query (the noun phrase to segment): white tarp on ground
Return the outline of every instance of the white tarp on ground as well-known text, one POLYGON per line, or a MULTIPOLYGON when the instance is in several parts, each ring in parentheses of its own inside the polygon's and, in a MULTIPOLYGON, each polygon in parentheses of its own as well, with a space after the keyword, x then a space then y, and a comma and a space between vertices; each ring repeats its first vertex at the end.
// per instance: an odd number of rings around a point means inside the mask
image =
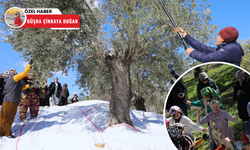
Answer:
POLYGON ((72 104, 65 106, 53 106, 49 108, 40 107, 39 114, 37 118, 30 120, 28 116, 28 123, 21 123, 19 117, 19 112, 17 112, 12 128, 12 132, 17 138, 13 139, 5 137, 0 137, 0 150, 93 150, 97 149, 110 150, 163 150, 176 149, 166 133, 165 127, 163 123, 163 117, 155 113, 132 110, 130 110, 130 115, 134 125, 134 128, 125 124, 116 125, 106 128, 108 123, 109 113, 109 104, 110 103, 98 100, 93 100, 89 101, 85 101, 72 104), (105 148, 99 148, 94 145, 98 143, 105 143, 105 148))

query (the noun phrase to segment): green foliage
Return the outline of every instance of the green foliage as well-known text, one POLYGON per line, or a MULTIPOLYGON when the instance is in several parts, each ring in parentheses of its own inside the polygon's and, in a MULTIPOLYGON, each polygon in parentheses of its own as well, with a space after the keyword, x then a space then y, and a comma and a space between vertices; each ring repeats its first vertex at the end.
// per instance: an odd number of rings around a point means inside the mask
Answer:
MULTIPOLYGON (((62 71, 67 74, 67 73, 70 68, 75 69, 77 61, 80 56, 83 59, 87 57, 90 53, 87 56, 84 47, 91 46, 91 41, 95 36, 95 34, 90 32, 86 25, 93 30, 97 31, 103 20, 99 19, 98 22, 92 18, 91 11, 85 6, 85 1, 79 0, 65 0, 61 1, 39 0, 35 1, 29 0, 25 1, 13 0, 7 1, 1 1, 0 3, 2 7, 4 12, 11 7, 14 6, 22 8, 57 8, 64 14, 78 14, 80 17, 80 30, 56 30, 36 28, 32 28, 12 29, 7 26, 4 22, 4 13, 1 13, 1 20, 4 36, 7 40, 3 41, 10 43, 13 47, 14 51, 22 53, 22 57, 29 60, 31 56, 34 62, 32 67, 31 74, 39 73, 38 80, 43 80, 52 77, 55 72, 62 71)), ((99 10, 96 8, 95 12, 99 10)))
MULTIPOLYGON (((166 97, 166 92, 170 87, 167 86, 172 76, 170 73, 170 69, 167 68, 168 64, 162 56, 158 55, 156 56, 150 56, 152 57, 142 56, 143 57, 137 59, 131 66, 131 74, 132 90, 134 97, 135 97, 141 96, 146 100, 145 105, 148 111, 151 111, 158 112, 162 113, 163 109, 164 101, 166 97)), ((181 57, 177 58, 175 62, 181 64, 179 65, 175 65, 175 68, 176 72, 183 72, 184 70, 184 66, 189 67, 189 65, 184 65, 186 60, 184 59, 186 58, 179 56, 181 57)), ((167 58, 167 60, 171 60, 173 58, 167 58)), ((171 55, 167 56, 163 56, 166 57, 171 57, 171 55)))
POLYGON ((243 43, 241 41, 241 45, 244 51, 245 55, 242 59, 241 66, 241 67, 245 69, 249 72, 250 71, 249 67, 250 69, 250 39, 247 40, 247 41, 243 43))
MULTIPOLYGON (((230 65, 212 64, 210 64, 208 68, 208 72, 207 73, 209 77, 209 78, 213 79, 219 88, 220 93, 221 93, 225 94, 221 96, 224 96, 230 94, 228 93, 232 94, 232 88, 235 81, 236 81, 235 76, 235 72, 240 69, 230 65), (230 89, 230 91, 226 91, 229 89, 230 89), (225 92, 227 93, 224 93, 225 92)), ((190 100, 197 100, 197 88, 196 88, 199 82, 199 80, 198 78, 190 77, 190 74, 193 74, 193 72, 190 72, 183 76, 184 80, 184 84, 186 85, 188 92, 188 96, 190 100), (186 78, 187 75, 190 78, 186 78)), ((201 66, 205 71, 205 68, 208 66, 201 66)))
MULTIPOLYGON (((128 60, 132 59, 132 63, 130 69, 130 74, 132 86, 131 88, 134 97, 142 96, 146 101, 145 105, 148 109, 151 108, 158 112, 162 112, 162 100, 165 99, 166 93, 169 88, 167 85, 171 78, 170 71, 167 67, 168 64, 175 64, 174 67, 177 73, 182 73, 185 69, 190 67, 190 58, 187 58, 183 52, 179 50, 181 44, 170 23, 159 3, 152 5, 152 1, 127 1, 107 0, 102 3, 100 8, 108 16, 104 24, 104 28, 109 28, 103 31, 103 35, 106 35, 107 39, 103 40, 108 44, 105 44, 99 49, 103 52, 108 53, 116 58, 120 54, 125 54, 128 60)), ((192 35, 197 37, 204 43, 210 42, 213 38, 217 26, 210 25, 208 22, 212 19, 210 10, 207 9, 208 5, 195 3, 195 1, 187 0, 185 1, 164 1, 165 4, 178 25, 184 28, 192 35), (204 24, 200 24, 200 22, 204 22, 204 24)), ((86 71, 80 71, 83 69, 78 69, 80 76, 77 80, 77 83, 82 86, 89 81, 89 85, 93 85, 90 90, 93 97, 99 97, 97 95, 110 94, 111 88, 109 79, 100 81, 99 78, 108 79, 109 74, 101 71, 106 66, 102 65, 100 60, 94 67, 99 68, 93 77, 88 79, 86 71), (106 88, 100 88, 100 85, 106 85, 106 88)), ((82 67, 87 69, 93 65, 88 66, 84 64, 82 67)), ((89 60, 86 64, 92 64, 89 60)))
POLYGON ((164 101, 166 98, 165 92, 161 92, 157 91, 153 93, 148 97, 148 98, 145 103, 145 105, 147 109, 147 111, 154 112, 159 114, 163 114, 163 111, 164 101))
MULTIPOLYGON (((109 55, 114 60, 122 55, 124 61, 128 61, 131 65, 130 71, 132 86, 132 91, 134 95, 142 96, 147 98, 146 105, 149 108, 154 107, 156 112, 162 112, 163 105, 168 89, 168 83, 171 79, 167 65, 174 64, 174 68, 178 74, 190 67, 190 59, 184 52, 180 41, 159 3, 150 1, 128 0, 121 1, 115 0, 104 0, 98 8, 90 5, 81 0, 67 0, 59 1, 41 0, 33 1, 9 0, 0 2, 4 12, 12 6, 17 6, 21 8, 59 8, 62 14, 78 14, 80 17, 80 30, 62 30, 40 29, 10 29, 4 22, 3 12, 0 20, 3 24, 3 29, 5 33, 6 42, 10 43, 15 51, 20 52, 25 59, 29 59, 30 55, 34 59, 34 63, 32 73, 39 73, 38 80, 42 80, 46 78, 52 77, 54 72, 61 71, 65 73, 71 68, 76 71, 76 84, 86 92, 93 99, 105 97, 108 101, 112 90, 110 79, 110 72, 105 61, 109 55)), ((218 25, 210 25, 209 23, 213 17, 209 5, 204 1, 199 3, 193 0, 166 0, 164 3, 174 19, 177 25, 185 29, 191 35, 195 37, 203 43, 212 43, 218 25)))

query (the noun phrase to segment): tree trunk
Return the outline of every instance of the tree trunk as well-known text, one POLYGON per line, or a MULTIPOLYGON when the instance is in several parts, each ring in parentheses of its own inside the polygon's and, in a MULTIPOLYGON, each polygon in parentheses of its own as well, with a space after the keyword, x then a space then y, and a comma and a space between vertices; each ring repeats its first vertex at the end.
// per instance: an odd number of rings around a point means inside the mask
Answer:
POLYGON ((110 113, 108 126, 109 126, 122 123, 126 123, 129 125, 133 126, 133 122, 131 121, 129 112, 130 102, 132 98, 131 84, 130 75, 130 62, 128 61, 122 61, 122 58, 118 57, 119 58, 115 58, 109 57, 106 61, 106 65, 108 66, 110 73, 111 77, 112 91, 111 99, 109 109, 110 107, 110 113))
POLYGON ((136 100, 135 98, 135 104, 134 104, 136 108, 136 110, 139 110, 146 111, 145 104, 144 105, 145 101, 143 98, 144 97, 139 96, 136 100))

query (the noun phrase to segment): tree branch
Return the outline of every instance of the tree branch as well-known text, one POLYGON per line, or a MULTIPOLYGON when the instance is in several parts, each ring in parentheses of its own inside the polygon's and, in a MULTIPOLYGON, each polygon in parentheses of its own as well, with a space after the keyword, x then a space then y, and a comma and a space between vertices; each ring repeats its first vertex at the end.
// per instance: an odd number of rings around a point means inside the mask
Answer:
MULTIPOLYGON (((148 33, 152 23, 152 20, 150 20, 150 21, 147 28, 145 33, 147 33, 148 33)), ((145 41, 144 40, 147 36, 147 34, 144 35, 146 36, 143 37, 141 42, 145 41)))
POLYGON ((135 28, 135 45, 134 43, 135 47, 134 45, 134 51, 137 51, 138 45, 138 40, 137 36, 136 27, 135 28))
POLYGON ((123 37, 124 32, 123 30, 123 33, 121 35, 123 43, 123 52, 122 59, 124 60, 126 53, 126 48, 124 36, 123 37))
MULTIPOLYGON (((155 33, 159 31, 165 27, 167 25, 163 25, 163 26, 156 30, 148 39, 145 44, 145 46, 136 51, 134 57, 132 59, 135 57, 136 59, 136 57, 140 51, 146 47, 149 40, 150 39, 155 35, 155 33)), ((153 44, 154 44, 154 43, 153 42, 153 44)), ((151 43, 151 45, 152 45, 152 44, 151 43)))
POLYGON ((155 33, 164 28, 166 25, 163 25, 163 26, 156 30, 147 40, 145 44, 147 44, 150 38, 151 39, 155 34, 155 33))
POLYGON ((98 55, 96 54, 89 56, 85 59, 85 62, 89 61, 87 60, 89 59, 98 55))
MULTIPOLYGON (((98 52, 98 54, 103 62, 104 64, 105 62, 105 60, 99 48, 99 41, 97 38, 97 43, 95 44, 92 40, 92 42, 95 46, 98 52)), ((92 11, 90 7, 86 1, 84 1, 84 3, 87 7, 91 13, 93 19, 94 18, 95 18, 92 11)), ((94 31, 86 24, 85 24, 92 33, 94 31)))
POLYGON ((156 90, 155 86, 154 88, 148 90, 148 92, 147 92, 145 97, 144 98, 145 101, 148 97, 149 93, 155 91, 156 90))
MULTIPOLYGON (((132 45, 133 43, 131 38, 131 41, 129 53, 126 59, 125 58, 125 62, 130 56, 130 54, 131 56, 134 50, 132 47, 134 47, 132 45)), ((135 28, 132 29, 134 29, 133 32, 132 37, 134 37, 136 30, 135 32, 135 28)))
MULTIPOLYGON (((151 48, 151 46, 157 43, 159 43, 168 39, 170 36, 168 36, 168 37, 161 40, 153 43, 149 46, 147 48, 145 51, 138 55, 139 51, 138 50, 137 55, 133 55, 135 56, 131 59, 134 61, 135 60, 146 53, 147 51, 147 49, 151 48)), ((146 47, 145 45, 144 47, 140 49, 140 50, 146 47)))
POLYGON ((73 54, 74 55, 81 50, 82 50, 89 47, 90 46, 85 46, 87 47, 80 48, 76 50, 75 51, 73 54))
POLYGON ((93 32, 93 30, 86 24, 85 23, 86 27, 91 31, 89 32, 93 32))
POLYGON ((93 19, 94 18, 95 18, 92 11, 90 7, 86 1, 84 1, 84 3, 87 7, 91 13, 93 19))
POLYGON ((98 39, 96 45, 92 40, 93 45, 95 45, 96 49, 98 52, 98 54, 103 62, 104 64, 106 62, 99 48, 99 41, 98 39))

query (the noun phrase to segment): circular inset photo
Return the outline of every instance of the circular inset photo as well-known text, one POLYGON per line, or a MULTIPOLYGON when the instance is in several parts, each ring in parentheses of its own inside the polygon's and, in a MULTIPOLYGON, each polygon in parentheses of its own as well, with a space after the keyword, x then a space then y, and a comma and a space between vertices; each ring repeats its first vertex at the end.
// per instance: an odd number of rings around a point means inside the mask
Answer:
POLYGON ((24 23, 26 19, 26 15, 25 14, 20 8, 16 7, 11 7, 13 8, 8 9, 5 14, 5 21, 8 26, 12 28, 20 28, 24 23))
POLYGON ((232 64, 226 63, 212 62, 214 63, 207 63, 199 65, 190 69, 181 75, 177 73, 172 69, 174 80, 171 81, 172 86, 167 96, 164 107, 166 131, 176 148, 189 149, 214 149, 224 148, 233 150, 242 149, 249 144, 250 134, 250 82, 249 73, 244 69, 232 64))

